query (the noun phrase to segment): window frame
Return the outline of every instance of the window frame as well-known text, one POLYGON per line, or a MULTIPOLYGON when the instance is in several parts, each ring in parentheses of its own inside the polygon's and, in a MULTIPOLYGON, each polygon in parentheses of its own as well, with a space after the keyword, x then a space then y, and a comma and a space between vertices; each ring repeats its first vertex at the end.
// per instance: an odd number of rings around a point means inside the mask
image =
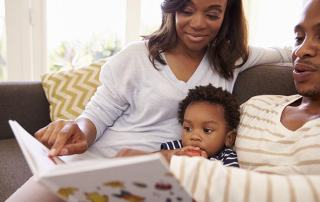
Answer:
MULTIPOLYGON (((46 4, 47 0, 5 0, 5 21, 6 25, 7 59, 7 81, 22 80, 40 80, 40 76, 48 71, 47 62, 47 55, 46 20, 46 4)), ((126 0, 126 6, 127 12, 125 30, 125 45, 132 41, 139 40, 140 38, 141 10, 141 0, 126 0)), ((243 0, 245 10, 248 12, 250 4, 254 0, 243 0)), ((303 4, 306 4, 307 0, 303 0, 303 4)))
MULTIPOLYGON (((46 23, 46 0, 5 0, 5 13, 7 44, 7 81, 36 80, 40 80, 41 75, 47 72, 47 68, 46 23)), ((125 44, 140 38, 139 33, 139 29, 141 6, 141 0, 127 0, 126 6, 127 12, 125 30, 125 44)))
POLYGON ((39 80, 39 75, 45 72, 46 56, 46 52, 45 37, 45 28, 44 24, 45 20, 45 14, 43 9, 45 6, 45 1, 39 0, 5 0, 5 10, 7 45, 7 73, 9 81, 16 80, 39 80))

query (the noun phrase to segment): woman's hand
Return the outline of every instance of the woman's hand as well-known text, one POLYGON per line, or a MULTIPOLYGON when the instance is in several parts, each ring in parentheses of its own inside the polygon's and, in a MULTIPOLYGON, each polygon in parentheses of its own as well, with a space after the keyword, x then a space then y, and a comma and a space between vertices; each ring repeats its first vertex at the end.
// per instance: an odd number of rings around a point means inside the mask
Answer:
POLYGON ((51 157, 59 155, 66 155, 77 154, 82 153, 87 150, 89 144, 88 143, 87 135, 83 133, 79 126, 75 121, 71 120, 58 120, 52 122, 48 125, 46 127, 42 128, 35 133, 36 138, 50 149, 49 154, 51 157))

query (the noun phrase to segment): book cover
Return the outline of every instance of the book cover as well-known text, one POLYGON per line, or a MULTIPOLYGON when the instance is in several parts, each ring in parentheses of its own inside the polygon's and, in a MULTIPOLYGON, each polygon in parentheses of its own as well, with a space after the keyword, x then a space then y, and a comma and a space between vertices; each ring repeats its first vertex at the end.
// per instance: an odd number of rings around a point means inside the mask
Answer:
POLYGON ((178 202, 192 201, 192 199, 170 172, 168 163, 164 159, 161 154, 156 153, 147 155, 131 157, 113 158, 104 158, 71 162, 65 162, 61 159, 52 159, 48 157, 48 149, 31 135, 21 126, 15 121, 8 121, 11 127, 19 145, 31 170, 37 180, 61 198, 67 201, 88 202, 156 202, 158 201, 169 202, 179 201, 178 202))

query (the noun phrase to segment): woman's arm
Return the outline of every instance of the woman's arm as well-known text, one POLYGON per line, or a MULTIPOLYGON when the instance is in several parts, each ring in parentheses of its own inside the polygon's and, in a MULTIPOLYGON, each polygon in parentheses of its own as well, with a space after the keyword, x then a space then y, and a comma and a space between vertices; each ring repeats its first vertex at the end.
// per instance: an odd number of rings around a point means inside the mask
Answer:
POLYGON ((278 63, 291 63, 292 60, 291 56, 292 52, 291 48, 287 47, 281 48, 270 48, 254 47, 250 46, 249 49, 249 55, 248 59, 245 63, 238 71, 242 71, 251 67, 263 64, 278 63))
POLYGON ((217 161, 212 161, 202 158, 193 157, 193 158, 178 156, 172 156, 170 164, 170 169, 196 201, 241 201, 245 202, 250 201, 279 201, 283 202, 300 201, 320 201, 320 176, 312 175, 291 175, 287 176, 262 173, 255 172, 237 168, 225 167, 217 161))

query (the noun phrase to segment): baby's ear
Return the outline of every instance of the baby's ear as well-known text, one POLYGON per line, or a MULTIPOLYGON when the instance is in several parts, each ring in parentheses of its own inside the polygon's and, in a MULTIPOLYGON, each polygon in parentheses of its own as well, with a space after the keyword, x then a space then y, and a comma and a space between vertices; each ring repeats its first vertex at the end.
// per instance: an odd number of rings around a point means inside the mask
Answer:
POLYGON ((236 130, 232 130, 228 132, 225 139, 225 146, 228 147, 232 147, 234 145, 236 137, 236 130))

